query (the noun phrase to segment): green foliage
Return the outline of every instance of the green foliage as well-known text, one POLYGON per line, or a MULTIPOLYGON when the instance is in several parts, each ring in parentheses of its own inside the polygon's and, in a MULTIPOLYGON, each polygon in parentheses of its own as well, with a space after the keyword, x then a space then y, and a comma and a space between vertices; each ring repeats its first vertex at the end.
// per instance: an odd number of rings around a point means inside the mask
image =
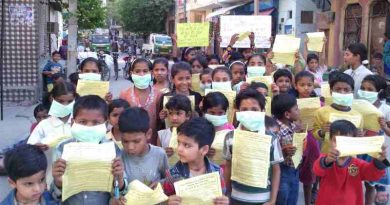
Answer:
POLYGON ((121 21, 126 31, 127 30, 133 32, 145 34, 150 33, 160 33, 165 31, 165 21, 167 17, 168 13, 174 4, 174 0, 119 0, 117 3, 119 13, 121 17, 121 21))
POLYGON ((76 14, 78 19, 78 28, 81 29, 91 29, 100 28, 105 26, 106 14, 106 9, 102 7, 101 2, 101 0, 80 0, 82 1, 78 1, 77 10, 76 14))

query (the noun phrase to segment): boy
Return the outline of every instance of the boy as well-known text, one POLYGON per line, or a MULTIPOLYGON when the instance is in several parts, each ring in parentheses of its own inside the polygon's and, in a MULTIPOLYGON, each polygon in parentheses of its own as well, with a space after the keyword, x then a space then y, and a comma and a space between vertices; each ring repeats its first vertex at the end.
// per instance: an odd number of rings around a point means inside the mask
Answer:
POLYGON ((46 77, 47 91, 49 92, 52 90, 53 86, 53 80, 52 76, 57 73, 64 73, 62 65, 58 62, 61 60, 61 56, 59 52, 58 51, 54 51, 52 54, 52 60, 49 60, 43 69, 43 70, 42 74, 46 77))
MULTIPOLYGON (((233 141, 234 131, 227 134, 225 140, 223 153, 226 160, 225 171, 225 179, 228 189, 228 193, 231 193, 231 200, 233 205, 259 204, 266 203, 274 204, 276 200, 279 187, 280 175, 280 167, 279 165, 283 160, 281 149, 277 137, 273 134, 278 132, 279 126, 272 118, 266 116, 265 118, 266 134, 271 135, 272 139, 270 159, 270 169, 268 178, 269 186, 266 188, 257 188, 246 185, 230 180, 231 176, 232 156, 234 149, 232 145, 233 141)), ((247 89, 242 91, 237 96, 235 102, 236 108, 241 114, 248 113, 248 120, 238 119, 240 121, 241 125, 239 129, 256 132, 260 132, 260 130, 251 130, 251 124, 256 124, 259 118, 254 117, 252 111, 259 112, 263 112, 265 108, 265 97, 251 87, 247 89)))
POLYGON ((10 150, 6 153, 4 162, 6 170, 8 174, 8 181, 13 190, 8 195, 0 204, 1 205, 11 205, 28 204, 44 204, 48 205, 59 204, 59 202, 53 199, 49 192, 46 191, 46 183, 45 179, 47 166, 47 160, 44 152, 34 145, 22 144, 10 150))
POLYGON ((293 142, 293 136, 295 132, 300 132, 299 128, 294 122, 299 120, 300 114, 296 99, 293 95, 289 94, 281 94, 274 97, 271 104, 271 113, 276 119, 280 127, 280 130, 277 135, 281 145, 284 159, 284 163, 280 164, 281 172, 280 185, 276 203, 277 205, 287 204, 292 205, 297 204, 298 197, 299 183, 299 170, 295 168, 291 157, 295 154, 296 148, 292 146, 293 142))
POLYGON ((357 205, 363 205, 363 198, 362 181, 375 181, 380 179, 385 173, 386 163, 388 163, 385 157, 386 155, 386 147, 383 147, 379 159, 373 159, 370 163, 354 157, 339 157, 339 152, 336 148, 336 136, 346 136, 357 137, 357 130, 353 123, 346 120, 337 120, 330 125, 330 134, 331 146, 330 150, 327 154, 323 154, 315 161, 313 169, 316 175, 321 178, 318 196, 316 201, 316 205, 326 205, 330 204, 335 205, 342 205, 346 204, 357 205))
POLYGON ((122 134, 122 140, 123 150, 121 158, 123 162, 126 175, 129 183, 134 180, 138 180, 149 186, 153 186, 165 176, 165 172, 168 168, 168 159, 163 149, 148 143, 152 135, 152 131, 149 125, 149 117, 147 111, 141 108, 129 108, 120 115, 118 125, 119 123, 119 129, 122 134))
POLYGON ((191 116, 191 103, 188 97, 187 97, 183 95, 176 95, 172 97, 171 97, 166 104, 165 107, 168 111, 168 115, 167 117, 171 127, 163 130, 158 131, 157 147, 158 146, 159 146, 166 150, 168 157, 172 156, 173 152, 173 148, 169 147, 170 140, 172 135, 172 128, 176 128, 178 127, 187 120, 189 120, 191 116))
MULTIPOLYGON (((66 169, 66 161, 60 158, 63 151, 64 145, 73 142, 80 142, 99 143, 97 144, 111 142, 105 138, 107 129, 106 127, 106 123, 108 116, 108 108, 106 102, 98 96, 94 95, 88 95, 79 98, 75 103, 73 113, 74 121, 72 125, 72 138, 61 143, 57 147, 57 159, 53 166, 53 176, 54 180, 51 186, 51 192, 56 199, 61 199, 62 191, 62 177, 66 169)), ((98 205, 108 205, 112 194, 107 192, 88 191, 84 191, 70 197, 61 204, 66 205, 87 205, 91 204, 98 205)), ((127 182, 123 172, 123 166, 120 159, 117 158, 113 160, 112 167, 114 177, 117 179, 121 195, 125 195, 127 191, 127 182)), ((120 155, 120 149, 116 146, 117 157, 120 155)))
POLYGON ((279 69, 274 73, 273 77, 274 79, 274 83, 278 86, 280 95, 281 94, 286 93, 288 94, 292 87, 292 78, 293 78, 292 74, 289 70, 285 69, 279 69))
MULTIPOLYGON (((219 166, 211 162, 206 156, 210 148, 215 136, 215 129, 213 125, 204 118, 193 118, 178 127, 178 145, 177 150, 180 161, 166 172, 166 178, 163 185, 165 193, 169 196, 168 203, 170 205, 179 205, 181 202, 181 198, 175 195, 175 191, 173 183, 179 180, 214 172, 219 172, 221 179, 221 185, 224 192, 225 190, 225 186, 223 178, 223 173, 219 166)), ((228 205, 230 200, 225 196, 215 198, 214 203, 216 205, 228 205)))
MULTIPOLYGON (((352 77, 344 73, 339 72, 335 71, 330 76, 330 81, 329 81, 333 102, 330 106, 325 106, 319 109, 315 113, 313 128, 313 135, 317 140, 322 141, 321 153, 328 153, 329 149, 329 139, 325 137, 326 133, 329 133, 330 122, 329 119, 331 113, 347 115, 348 116, 356 116, 362 118, 360 113, 352 109, 351 107, 353 99, 354 81, 352 77)), ((359 128, 362 128, 363 124, 363 119, 362 119, 359 128)))

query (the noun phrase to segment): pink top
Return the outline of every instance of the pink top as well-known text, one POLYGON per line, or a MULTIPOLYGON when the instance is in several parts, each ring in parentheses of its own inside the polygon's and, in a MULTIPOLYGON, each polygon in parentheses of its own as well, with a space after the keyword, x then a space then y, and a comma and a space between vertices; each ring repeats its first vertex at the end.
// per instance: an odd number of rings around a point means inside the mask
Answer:
POLYGON ((149 142, 156 146, 157 138, 157 129, 156 131, 157 118, 158 114, 156 113, 157 111, 157 107, 159 104, 158 100, 159 101, 162 95, 160 91, 154 88, 152 88, 152 92, 150 93, 147 101, 144 106, 140 104, 138 99, 136 95, 134 95, 134 86, 131 86, 131 87, 122 91, 121 92, 119 98, 127 101, 130 105, 130 107, 141 107, 147 111, 149 115, 150 121, 150 128, 152 129, 153 133, 152 140, 149 142))
POLYGON ((232 124, 228 123, 227 123, 225 124, 224 124, 220 130, 217 131, 228 130, 234 130, 235 128, 232 124))

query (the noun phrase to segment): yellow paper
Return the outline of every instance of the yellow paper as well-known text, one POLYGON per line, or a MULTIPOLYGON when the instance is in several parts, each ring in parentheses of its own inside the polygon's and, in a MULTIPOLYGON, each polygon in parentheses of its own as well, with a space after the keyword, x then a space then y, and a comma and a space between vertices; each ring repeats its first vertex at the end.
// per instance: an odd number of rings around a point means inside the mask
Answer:
POLYGON ((79 80, 77 84, 77 88, 76 91, 80 96, 91 95, 97 95, 103 99, 105 99, 106 94, 109 92, 109 82, 101 81, 95 81, 79 80))
POLYGON ((255 132, 250 132, 236 129, 234 132, 233 142, 232 169, 231 179, 242 184, 255 187, 262 188, 266 188, 268 185, 268 175, 270 164, 270 150, 272 137, 267 135, 261 135, 255 132))
POLYGON ((352 156, 362 154, 378 153, 382 152, 382 146, 384 143, 384 136, 366 137, 354 137, 336 136, 336 148, 340 153, 340 157, 348 156, 352 156))
POLYGON ((295 38, 294 36, 282 35, 276 35, 275 41, 273 46, 273 50, 274 56, 272 59, 273 64, 277 63, 289 65, 294 65, 295 63, 295 53, 298 52, 300 45, 300 38, 295 38))
POLYGON ((266 101, 265 108, 266 115, 271 116, 272 116, 271 109, 272 98, 270 97, 266 97, 266 101))
POLYGON ((323 32, 314 32, 312 33, 307 33, 307 38, 308 36, 309 41, 307 45, 309 51, 322 52, 324 43, 325 33, 323 32))
POLYGON ((219 165, 224 164, 225 160, 223 156, 223 148, 226 135, 231 130, 224 130, 216 132, 215 137, 213 143, 211 147, 215 149, 215 155, 210 159, 214 162, 219 165))
POLYGON ((307 126, 309 130, 312 130, 315 119, 315 111, 317 111, 321 106, 320 98, 318 97, 315 97, 311 98, 303 98, 297 99, 297 103, 300 110, 300 119, 304 126, 307 126))
POLYGON ((330 91, 330 86, 328 82, 325 82, 321 84, 321 96, 323 96, 325 100, 325 105, 331 105, 333 102, 330 91))
POLYGON ((214 205, 213 200, 218 197, 223 196, 219 172, 214 172, 212 173, 206 174, 179 181, 174 183, 175 190, 177 196, 181 197, 182 201, 181 204, 186 205, 214 205))
POLYGON ((192 90, 199 93, 203 93, 203 92, 200 87, 200 74, 192 74, 192 81, 191 86, 192 90))
POLYGON ((70 136, 56 136, 58 137, 47 138, 43 138, 41 142, 42 144, 46 144, 47 145, 51 148, 55 148, 59 143, 72 137, 70 136))
POLYGON ((272 96, 273 95, 272 91, 273 77, 274 76, 257 76, 255 77, 248 77, 246 80, 247 83, 249 84, 253 82, 260 82, 265 84, 268 88, 268 96, 272 96))
POLYGON ((292 160, 294 164, 294 166, 296 169, 299 165, 302 159, 304 145, 304 141, 307 135, 307 132, 303 133, 294 133, 293 138, 293 146, 296 147, 296 151, 294 155, 292 156, 292 160))
POLYGON ((209 35, 210 25, 207 21, 206 23, 181 23, 177 24, 177 41, 178 39, 177 46, 180 47, 205 47, 209 45, 209 35))
POLYGON ((361 100, 355 99, 352 105, 352 109, 353 109, 360 113, 363 117, 363 129, 372 131, 377 132, 381 131, 381 127, 378 121, 379 117, 383 116, 383 115, 379 109, 369 102, 365 100, 361 100))
MULTIPOLYGON (((187 96, 191 103, 191 108, 193 112, 195 109, 195 96, 191 95, 192 96, 187 96)), ((174 96, 164 96, 163 101, 163 107, 165 110, 165 105, 168 103, 169 99, 173 97, 174 96)), ((168 128, 172 126, 171 125, 167 117, 164 121, 165 121, 165 125, 167 129, 168 128)))
POLYGON ((113 142, 98 144, 92 143, 75 142, 73 143, 65 144, 63 153, 61 157, 67 162, 65 172, 63 176, 62 197, 62 202, 74 195, 83 191, 92 191, 111 192, 113 186, 112 161, 116 155, 115 147, 113 142))
POLYGON ((249 37, 249 35, 252 33, 250 32, 242 32, 244 33, 240 33, 239 36, 238 40, 236 41, 242 41, 249 37))
POLYGON ((349 121, 354 124, 357 128, 361 127, 362 116, 358 115, 352 116, 352 115, 337 113, 330 113, 329 116, 329 122, 332 123, 335 121, 340 120, 345 120, 349 121))
POLYGON ((168 158, 168 160, 169 166, 172 166, 176 164, 180 159, 178 155, 177 154, 178 141, 177 140, 177 128, 173 127, 175 128, 172 128, 172 133, 169 144, 169 147, 173 149, 174 152, 172 156, 168 158))
POLYGON ((126 205, 152 205, 161 203, 168 200, 168 198, 164 193, 164 192, 160 183, 158 183, 157 187, 153 190, 141 182, 137 180, 133 180, 129 185, 128 192, 125 197, 126 201, 126 205))
POLYGON ((229 123, 233 123, 234 117, 234 101, 236 97, 236 91, 219 90, 213 89, 206 89, 205 91, 205 95, 206 95, 211 92, 221 92, 227 99, 229 103, 229 107, 227 112, 228 118, 229 123))

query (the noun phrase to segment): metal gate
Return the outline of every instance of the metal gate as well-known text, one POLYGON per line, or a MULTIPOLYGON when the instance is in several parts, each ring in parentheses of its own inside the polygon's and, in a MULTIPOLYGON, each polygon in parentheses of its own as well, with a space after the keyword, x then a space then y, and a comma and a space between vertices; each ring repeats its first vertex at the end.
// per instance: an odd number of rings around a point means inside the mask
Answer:
POLYGON ((362 19, 362 7, 358 4, 351 4, 346 7, 345 13, 344 32, 344 45, 343 43, 344 50, 351 44, 355 43, 360 42, 361 31, 362 19))

